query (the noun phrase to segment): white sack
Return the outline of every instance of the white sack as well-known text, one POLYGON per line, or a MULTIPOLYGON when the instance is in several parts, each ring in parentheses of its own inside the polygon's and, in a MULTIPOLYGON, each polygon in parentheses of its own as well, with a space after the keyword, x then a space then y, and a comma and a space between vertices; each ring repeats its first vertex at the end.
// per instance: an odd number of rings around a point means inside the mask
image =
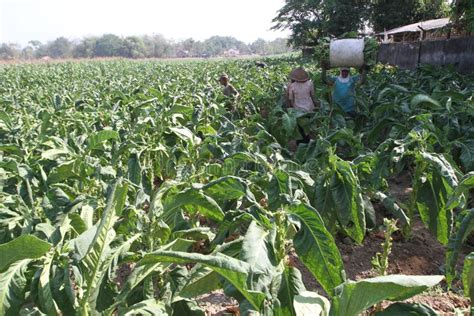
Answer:
POLYGON ((364 39, 342 39, 340 40, 335 40, 330 42, 330 67, 361 67, 364 63, 364 39))

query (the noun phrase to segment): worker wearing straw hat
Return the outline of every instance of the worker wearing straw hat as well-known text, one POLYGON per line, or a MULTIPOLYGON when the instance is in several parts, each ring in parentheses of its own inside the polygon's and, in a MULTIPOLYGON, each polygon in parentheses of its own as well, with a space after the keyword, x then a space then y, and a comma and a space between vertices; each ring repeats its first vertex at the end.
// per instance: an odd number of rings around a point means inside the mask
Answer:
POLYGON ((293 70, 290 74, 290 78, 293 82, 289 85, 288 89, 288 93, 289 105, 294 108, 300 109, 306 112, 310 112, 314 110, 318 103, 315 98, 314 87, 313 83, 305 69, 300 67, 293 70))
MULTIPOLYGON (((312 81, 309 75, 304 68, 300 67, 293 70, 290 74, 291 83, 289 84, 287 93, 288 95, 289 106, 304 112, 313 112, 318 105, 318 102, 315 97, 314 86, 312 81)), ((295 151, 298 144, 303 143, 307 143, 310 141, 310 137, 306 133, 302 127, 298 124, 299 131, 303 138, 296 141, 290 141, 290 150, 295 151)))

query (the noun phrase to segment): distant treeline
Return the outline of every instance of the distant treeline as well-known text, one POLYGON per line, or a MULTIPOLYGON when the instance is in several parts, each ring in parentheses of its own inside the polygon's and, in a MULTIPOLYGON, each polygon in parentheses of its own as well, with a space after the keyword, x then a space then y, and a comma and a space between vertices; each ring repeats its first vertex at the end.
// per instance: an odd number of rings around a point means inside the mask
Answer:
POLYGON ((80 40, 70 40, 64 37, 60 37, 52 41, 45 43, 36 40, 30 41, 26 47, 11 43, 4 43, 0 45, 0 59, 9 60, 22 59, 26 60, 43 58, 47 56, 51 58, 83 58, 106 57, 147 58, 199 57, 210 57, 228 55, 232 56, 254 54, 264 55, 285 53, 292 50, 287 45, 287 39, 280 38, 272 41, 266 41, 260 38, 249 45, 232 37, 214 36, 202 41, 197 41, 190 38, 182 41, 175 41, 167 39, 161 35, 120 37, 113 34, 106 34, 99 37, 86 37, 80 40))

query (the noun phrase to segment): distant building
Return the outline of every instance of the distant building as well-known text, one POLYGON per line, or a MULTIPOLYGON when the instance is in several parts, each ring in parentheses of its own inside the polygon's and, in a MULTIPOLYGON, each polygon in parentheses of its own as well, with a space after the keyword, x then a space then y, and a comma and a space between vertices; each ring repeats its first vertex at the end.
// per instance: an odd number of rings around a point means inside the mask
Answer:
POLYGON ((183 58, 190 57, 190 52, 187 50, 179 50, 176 55, 179 58, 183 58))
POLYGON ((386 31, 376 34, 380 41, 386 43, 424 40, 432 40, 445 38, 449 38, 451 34, 450 29, 451 24, 449 18, 441 18, 432 20, 424 21, 403 26, 386 31))
POLYGON ((224 52, 224 56, 227 57, 236 57, 240 55, 240 51, 236 49, 235 49, 232 48, 224 52))

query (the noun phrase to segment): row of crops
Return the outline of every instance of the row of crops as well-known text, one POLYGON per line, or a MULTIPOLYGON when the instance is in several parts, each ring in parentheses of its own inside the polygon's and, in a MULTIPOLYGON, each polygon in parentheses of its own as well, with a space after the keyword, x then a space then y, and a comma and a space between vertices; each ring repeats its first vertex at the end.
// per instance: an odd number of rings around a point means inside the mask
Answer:
MULTIPOLYGON (((454 278, 463 278, 466 296, 473 281, 472 256, 467 256, 463 276, 455 268, 461 246, 474 227, 474 216, 471 190, 474 186, 474 80, 450 71, 429 68, 408 72, 377 66, 358 95, 360 114, 355 120, 347 120, 339 110, 329 105, 329 89, 320 84, 319 71, 311 62, 304 65, 312 72, 322 107, 316 114, 304 114, 282 107, 283 86, 291 69, 303 61, 294 58, 266 59, 267 67, 258 69, 251 60, 170 63, 151 61, 114 61, 11 66, 0 68, 0 315, 84 315, 95 314, 204 315, 194 298, 219 288, 238 301, 241 314, 284 315, 355 315, 384 300, 403 300, 441 282, 443 276, 385 276, 353 282, 345 278, 344 265, 334 239, 338 233, 362 244, 367 230, 375 228, 375 204, 382 205, 398 222, 406 239, 411 237, 413 221, 419 217, 437 239, 447 247, 446 276, 449 285, 454 278), (398 201, 389 194, 389 178, 409 173, 413 189, 409 201, 398 201), (317 294, 306 290, 299 270, 287 258, 292 249, 326 292, 317 294), (229 73, 242 97, 237 102, 223 97, 216 79, 222 72, 229 73), (289 139, 299 138, 297 122, 315 137, 309 144, 301 144, 295 154, 286 149, 289 139), (129 273, 120 273, 127 266, 129 273)), ((392 305, 392 313, 402 306, 392 305)))

